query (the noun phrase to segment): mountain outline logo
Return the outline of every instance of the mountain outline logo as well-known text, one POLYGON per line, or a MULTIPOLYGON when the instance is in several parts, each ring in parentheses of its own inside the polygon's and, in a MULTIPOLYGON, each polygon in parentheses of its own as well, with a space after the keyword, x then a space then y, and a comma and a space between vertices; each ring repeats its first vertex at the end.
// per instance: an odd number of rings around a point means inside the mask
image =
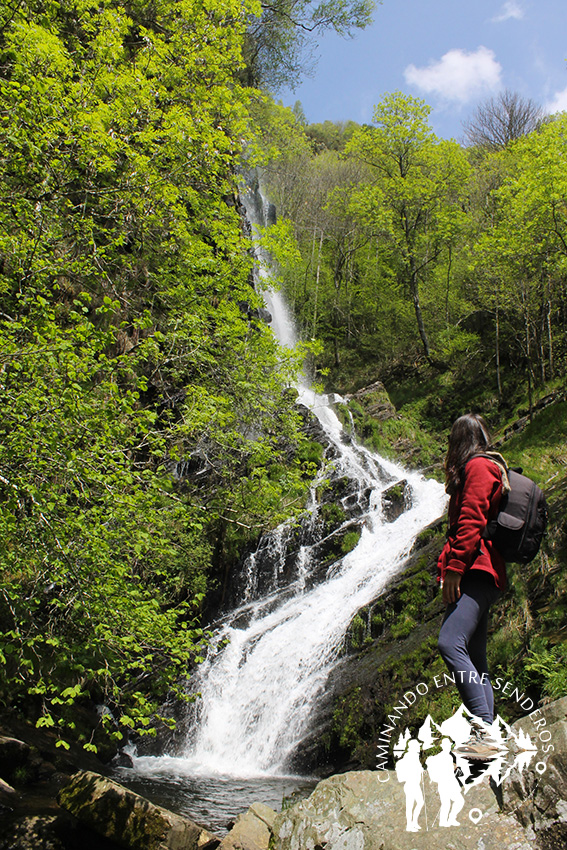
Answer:
MULTIPOLYGON (((499 787, 515 768, 521 773, 528 768, 537 752, 537 747, 530 735, 521 730, 514 730, 499 714, 491 725, 473 716, 462 703, 456 712, 445 721, 438 723, 428 714, 414 738, 408 728, 401 732, 393 749, 396 777, 403 785, 406 798, 406 831, 416 832, 421 829, 419 818, 425 802, 424 785, 426 777, 437 788, 440 804, 439 827, 460 826, 458 817, 465 805, 465 796, 469 790, 487 779, 499 787), (488 744, 487 754, 481 757, 466 755, 467 743, 480 733, 488 744)), ((468 816, 473 823, 478 823, 482 817, 480 809, 471 809, 468 816)))

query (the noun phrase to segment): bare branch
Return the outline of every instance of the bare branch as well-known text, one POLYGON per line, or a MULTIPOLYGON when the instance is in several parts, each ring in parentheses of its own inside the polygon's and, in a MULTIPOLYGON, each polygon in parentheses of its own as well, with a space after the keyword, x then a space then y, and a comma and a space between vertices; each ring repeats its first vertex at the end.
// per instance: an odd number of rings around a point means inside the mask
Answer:
POLYGON ((480 104, 470 120, 463 123, 466 143, 491 150, 499 150, 504 148, 511 142, 538 129, 544 117, 543 109, 534 101, 528 98, 524 98, 516 92, 507 90, 494 97, 489 99, 480 104))

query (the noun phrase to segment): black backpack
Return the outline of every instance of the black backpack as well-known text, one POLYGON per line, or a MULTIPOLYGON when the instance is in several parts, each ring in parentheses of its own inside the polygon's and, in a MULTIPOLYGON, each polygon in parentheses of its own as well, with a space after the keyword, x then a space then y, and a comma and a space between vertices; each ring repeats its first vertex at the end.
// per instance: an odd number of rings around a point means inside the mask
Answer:
MULTIPOLYGON (((526 564, 532 561, 538 553, 547 525, 548 514, 546 500, 542 490, 529 478, 523 475, 521 468, 506 469, 511 489, 502 496, 497 517, 488 523, 482 535, 484 539, 491 540, 506 561, 526 564)), ((490 455, 479 455, 495 461, 490 455)))

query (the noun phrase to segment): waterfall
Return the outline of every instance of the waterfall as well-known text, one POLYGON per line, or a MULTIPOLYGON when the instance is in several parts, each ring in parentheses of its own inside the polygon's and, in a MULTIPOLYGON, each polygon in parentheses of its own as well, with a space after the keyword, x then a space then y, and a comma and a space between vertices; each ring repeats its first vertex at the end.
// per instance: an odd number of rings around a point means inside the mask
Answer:
MULTIPOLYGON (((174 761, 186 773, 243 777, 289 773, 292 755, 308 731, 318 701, 324 691, 329 672, 338 659, 347 628, 358 610, 376 598, 403 566, 419 531, 443 512, 446 499, 441 485, 376 455, 345 434, 331 403, 303 381, 300 385, 298 402, 312 412, 327 442, 325 463, 312 487, 307 508, 301 516, 264 535, 242 568, 234 608, 219 624, 207 656, 191 680, 191 687, 201 695, 195 703, 196 720, 181 756, 174 761), (405 481, 406 509, 391 523, 384 518, 382 494, 395 482, 405 481), (361 537, 349 554, 336 554, 336 544, 351 530, 361 537), (340 519, 330 531, 324 516, 331 510, 339 510, 340 519)), ((294 325, 281 293, 270 291, 265 296, 275 334, 283 345, 295 344, 294 325)), ((255 204, 247 203, 249 213, 259 206, 258 197, 255 204)))

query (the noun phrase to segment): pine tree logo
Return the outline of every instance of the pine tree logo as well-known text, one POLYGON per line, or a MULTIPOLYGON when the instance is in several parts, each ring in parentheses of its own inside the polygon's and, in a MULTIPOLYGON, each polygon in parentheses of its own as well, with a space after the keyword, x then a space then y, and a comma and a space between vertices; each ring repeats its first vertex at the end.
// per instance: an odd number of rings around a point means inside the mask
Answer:
MULTIPOLYGON (((406 798, 406 831, 416 832, 421 829, 420 817, 424 804, 424 785, 426 778, 437 787, 441 806, 437 817, 441 827, 460 826, 458 817, 465 804, 465 796, 470 789, 488 779, 499 787, 515 768, 520 772, 528 768, 537 750, 529 735, 520 730, 516 732, 498 715, 492 724, 484 724, 476 718, 462 705, 449 719, 438 725, 429 714, 414 738, 408 729, 400 734, 393 750, 397 778, 403 784, 406 798)), ((473 809, 468 815, 476 823, 483 817, 480 809, 473 809)))

